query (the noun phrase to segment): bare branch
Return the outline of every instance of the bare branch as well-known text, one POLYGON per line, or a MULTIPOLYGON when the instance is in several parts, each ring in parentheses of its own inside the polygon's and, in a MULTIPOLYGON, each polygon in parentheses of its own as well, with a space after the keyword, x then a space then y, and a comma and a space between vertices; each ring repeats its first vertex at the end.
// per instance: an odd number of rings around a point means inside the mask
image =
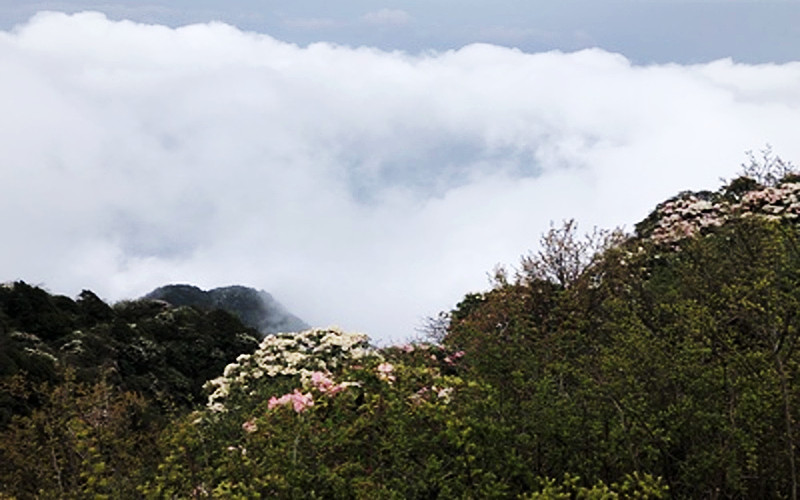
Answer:
POLYGON ((794 175, 798 174, 798 169, 790 161, 786 161, 774 154, 771 145, 767 144, 760 152, 760 159, 751 151, 747 151, 748 163, 742 163, 741 176, 750 178, 762 185, 768 187, 773 187, 778 185, 785 178, 790 175, 794 175))

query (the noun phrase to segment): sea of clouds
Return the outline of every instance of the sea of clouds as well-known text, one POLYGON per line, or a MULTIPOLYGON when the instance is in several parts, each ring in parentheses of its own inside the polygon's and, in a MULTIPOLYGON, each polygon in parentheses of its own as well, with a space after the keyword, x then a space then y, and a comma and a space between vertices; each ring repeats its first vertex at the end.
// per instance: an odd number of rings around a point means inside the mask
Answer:
POLYGON ((265 289, 308 323, 362 331, 384 343, 412 338, 425 317, 453 307, 464 293, 488 288, 486 276, 498 263, 515 265, 520 255, 533 249, 551 222, 575 217, 582 228, 632 226, 662 200, 684 189, 716 189, 721 177, 734 177, 746 154, 769 143, 785 159, 800 162, 800 63, 746 66, 726 59, 700 65, 633 65, 625 57, 598 49, 531 54, 487 44, 469 45, 455 51, 412 54, 318 43, 302 47, 216 22, 174 28, 110 20, 98 13, 64 14, 48 12, 0 35, 0 281, 21 279, 70 296, 88 287, 109 301, 138 296, 165 283, 192 283, 205 288, 237 283, 265 289))

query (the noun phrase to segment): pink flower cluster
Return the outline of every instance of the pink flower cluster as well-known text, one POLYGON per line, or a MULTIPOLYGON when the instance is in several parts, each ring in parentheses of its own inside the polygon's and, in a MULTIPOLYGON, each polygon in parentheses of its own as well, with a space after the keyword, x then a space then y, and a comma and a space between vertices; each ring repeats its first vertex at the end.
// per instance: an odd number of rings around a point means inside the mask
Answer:
POLYGON ((657 242, 670 244, 694 235, 709 227, 720 226, 733 214, 738 214, 744 217, 758 216, 771 220, 790 219, 795 220, 800 218, 800 183, 787 183, 777 186, 771 186, 745 193, 739 203, 729 203, 724 201, 714 202, 703 200, 692 194, 665 203, 658 208, 659 220, 652 234, 652 239, 657 242))
POLYGON ((460 350, 448 355, 443 352, 435 353, 430 354, 429 358, 434 362, 438 362, 441 356, 444 354, 444 356, 441 360, 443 363, 449 366, 455 366, 457 361, 461 358, 465 356, 465 351, 460 350))
POLYGON ((312 373, 311 378, 312 385, 321 392, 332 396, 346 389, 348 385, 344 383, 337 384, 323 372, 317 371, 312 373))
POLYGON ((426 386, 420 389, 410 396, 410 399, 413 405, 416 406, 420 404, 426 397, 427 393, 431 390, 426 386))
POLYGON ((444 363, 445 363, 451 366, 454 365, 456 361, 465 355, 465 351, 461 350, 456 352, 451 355, 447 356, 443 359, 444 363))
MULTIPOLYGON (((313 395, 310 391, 304 394, 298 389, 295 389, 293 393, 289 393, 279 397, 271 397, 268 403, 268 409, 272 409, 278 406, 291 404, 296 412, 299 413, 314 405, 313 395)), ((335 383, 333 379, 326 373, 319 371, 315 371, 310 373, 310 378, 311 386, 322 394, 326 394, 332 396, 342 391, 351 386, 358 385, 357 383, 349 382, 335 383)))
POLYGON ((796 219, 800 213, 800 183, 787 183, 776 187, 768 187, 761 190, 748 192, 742 198, 741 203, 736 207, 743 211, 758 212, 764 213, 767 218, 782 218, 796 219))
POLYGON ((245 432, 250 433, 256 432, 258 429, 257 425, 253 419, 246 421, 242 424, 242 428, 245 432))
POLYGON ((382 380, 388 382, 389 384, 393 383, 397 379, 393 373, 394 367, 391 363, 384 362, 377 366, 378 377, 382 380))
POLYGON ((302 394, 298 389, 295 389, 293 393, 289 393, 284 395, 279 398, 271 397, 268 403, 268 409, 272 409, 278 406, 286 405, 291 403, 295 412, 300 413, 313 406, 314 402, 311 393, 302 394))

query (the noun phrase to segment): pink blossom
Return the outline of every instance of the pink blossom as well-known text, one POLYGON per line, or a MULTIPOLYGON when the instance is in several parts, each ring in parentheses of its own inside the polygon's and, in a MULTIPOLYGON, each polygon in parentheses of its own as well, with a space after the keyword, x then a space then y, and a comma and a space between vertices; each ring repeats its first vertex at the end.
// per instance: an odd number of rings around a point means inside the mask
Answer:
POLYGON ((420 404, 430 389, 427 387, 423 387, 415 392, 410 398, 412 402, 415 406, 420 404))
POLYGON ((311 378, 312 384, 319 390, 324 393, 331 389, 334 385, 334 383, 325 373, 318 371, 312 372, 311 378))
POLYGON ((311 378, 312 383, 320 392, 325 393, 331 396, 343 391, 347 386, 344 384, 335 384, 334 381, 322 372, 317 371, 312 373, 311 378))
POLYGON ((314 404, 312 394, 310 393, 303 394, 298 390, 296 388, 294 394, 292 394, 293 406, 295 412, 299 413, 304 411, 310 407, 314 404))
POLYGON ((397 379, 392 373, 395 367, 390 363, 381 363, 377 368, 379 378, 390 383, 391 383, 397 379))
POLYGON ((456 360, 464 356, 465 352, 462 350, 454 353, 450 355, 445 357, 443 360, 448 365, 452 366, 454 365, 456 360))
POLYGON ((332 396, 340 392, 344 391, 347 387, 348 386, 343 383, 341 384, 334 385, 327 390, 327 395, 332 396))
POLYGON ((251 420, 245 421, 242 425, 243 430, 248 433, 252 433, 258 430, 256 423, 252 418, 251 420))
POLYGON ((272 409, 278 406, 285 405, 291 403, 294 410, 298 413, 304 411, 309 407, 313 406, 314 402, 311 393, 302 394, 298 389, 295 389, 293 393, 286 394, 278 398, 273 396, 268 403, 268 409, 272 409))
POLYGON ((284 405, 288 403, 292 400, 292 394, 285 394, 279 398, 271 397, 268 403, 268 409, 272 409, 278 406, 284 405))

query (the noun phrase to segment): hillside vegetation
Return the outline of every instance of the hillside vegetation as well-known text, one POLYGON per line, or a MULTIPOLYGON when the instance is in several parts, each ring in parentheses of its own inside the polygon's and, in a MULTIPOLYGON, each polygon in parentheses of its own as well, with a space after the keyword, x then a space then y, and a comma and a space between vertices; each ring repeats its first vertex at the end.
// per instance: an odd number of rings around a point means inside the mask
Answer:
POLYGON ((142 298, 153 300, 161 300, 176 306, 190 306, 205 311, 220 309, 227 311, 235 316, 245 325, 255 329, 264 334, 283 332, 294 332, 308 329, 309 325, 289 312, 268 293, 243 286, 230 286, 217 288, 207 291, 191 285, 166 285, 158 288, 147 294, 142 298))
POLYGON ((0 437, 0 498, 524 498, 798 498, 800 371, 796 349, 800 327, 800 179, 780 161, 764 169, 751 168, 715 192, 683 193, 659 205, 630 235, 608 231, 581 238, 573 221, 554 227, 542 239, 541 251, 523 257, 518 270, 498 271, 491 290, 470 295, 432 324, 429 341, 376 349, 366 336, 327 328, 269 335, 259 340, 228 313, 137 302, 108 306, 87 291, 74 301, 19 283, 0 290, 0 348, 5 419, 0 437))

